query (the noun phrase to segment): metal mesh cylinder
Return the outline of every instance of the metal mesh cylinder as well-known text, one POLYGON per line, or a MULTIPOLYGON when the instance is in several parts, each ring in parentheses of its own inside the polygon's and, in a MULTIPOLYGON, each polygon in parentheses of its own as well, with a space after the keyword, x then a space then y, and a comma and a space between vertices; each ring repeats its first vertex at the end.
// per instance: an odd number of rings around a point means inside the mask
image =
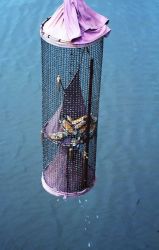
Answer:
POLYGON ((98 115, 100 88, 103 50, 103 37, 85 47, 77 47, 71 48, 54 45, 41 38, 42 58, 42 133, 43 155, 43 166, 42 183, 44 188, 50 193, 56 195, 64 195, 68 196, 79 195, 89 190, 93 185, 95 181, 96 150, 98 115))

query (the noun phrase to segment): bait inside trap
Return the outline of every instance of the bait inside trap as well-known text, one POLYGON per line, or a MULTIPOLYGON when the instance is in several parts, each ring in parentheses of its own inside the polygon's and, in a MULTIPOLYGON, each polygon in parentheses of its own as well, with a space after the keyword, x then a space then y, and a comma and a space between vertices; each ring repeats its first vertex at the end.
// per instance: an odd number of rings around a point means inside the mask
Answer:
MULTIPOLYGON (((86 192, 94 185, 95 179, 96 149, 99 102, 101 75, 103 52, 103 37, 110 31, 104 22, 98 29, 96 21, 96 28, 91 31, 89 28, 84 31, 80 22, 83 23, 82 14, 81 15, 78 27, 71 29, 67 22, 66 14, 68 10, 73 11, 73 8, 80 10, 80 6, 71 5, 78 2, 65 0, 63 5, 59 8, 55 14, 44 22, 41 27, 42 69, 42 133, 43 155, 43 163, 42 184, 45 190, 54 195, 74 196, 82 194, 86 192), (69 41, 69 37, 73 37, 80 26, 81 30, 81 35, 69 41), (59 33, 59 25, 61 25, 60 29, 61 33, 59 33), (62 26, 65 20, 65 27, 62 26), (58 34, 55 31, 58 30, 58 34)), ((90 8, 87 6, 87 15, 91 15, 93 21, 94 13, 90 12, 90 8)), ((95 18, 100 20, 102 19, 106 21, 102 16, 96 14, 95 18)), ((68 21, 74 24, 74 19, 68 21)), ((87 5, 82 1, 79 1, 85 6, 87 5)))

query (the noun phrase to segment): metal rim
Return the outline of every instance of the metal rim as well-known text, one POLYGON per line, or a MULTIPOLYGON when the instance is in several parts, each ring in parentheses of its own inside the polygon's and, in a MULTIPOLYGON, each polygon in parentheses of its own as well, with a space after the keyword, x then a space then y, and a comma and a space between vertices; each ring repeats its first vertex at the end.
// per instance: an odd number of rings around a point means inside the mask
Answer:
POLYGON ((82 195, 87 192, 91 190, 92 189, 94 185, 96 180, 93 180, 95 181, 91 184, 93 185, 81 191, 73 192, 71 193, 59 191, 57 189, 53 188, 52 188, 49 186, 47 184, 44 177, 43 173, 42 172, 41 180, 42 186, 46 192, 50 193, 50 194, 58 197, 59 196, 63 196, 67 198, 68 197, 74 197, 82 195))

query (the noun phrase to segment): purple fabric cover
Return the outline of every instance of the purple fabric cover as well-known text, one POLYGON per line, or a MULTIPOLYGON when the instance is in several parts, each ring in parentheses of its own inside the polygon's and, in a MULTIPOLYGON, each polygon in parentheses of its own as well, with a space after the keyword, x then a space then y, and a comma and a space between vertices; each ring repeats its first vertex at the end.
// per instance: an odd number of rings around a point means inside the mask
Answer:
POLYGON ((54 39, 68 42, 72 42, 74 44, 86 44, 95 41, 101 37, 106 36, 110 33, 110 28, 105 24, 109 21, 107 18, 97 13, 93 10, 82 0, 64 0, 64 3, 60 6, 49 20, 44 24, 43 31, 47 34, 54 38, 54 39))

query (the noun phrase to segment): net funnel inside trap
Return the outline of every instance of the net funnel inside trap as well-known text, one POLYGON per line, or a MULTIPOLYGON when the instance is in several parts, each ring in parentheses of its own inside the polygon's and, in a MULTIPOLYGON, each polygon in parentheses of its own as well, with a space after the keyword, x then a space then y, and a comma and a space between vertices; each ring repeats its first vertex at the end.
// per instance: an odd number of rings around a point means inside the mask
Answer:
MULTIPOLYGON (((55 39, 46 33, 49 31, 45 28, 45 24, 52 21, 52 18, 48 18, 41 26, 41 39, 42 61, 42 133, 43 155, 43 163, 42 184, 45 190, 54 195, 74 196, 83 194, 93 187, 95 180, 96 152, 98 117, 101 76, 103 52, 103 35, 110 31, 103 26, 98 32, 93 31, 96 39, 86 44, 82 38, 90 38, 90 32, 69 42, 55 39)), ((68 3, 72 1, 65 0, 65 9, 68 3)), ((63 4, 60 8, 64 8, 63 4)))

